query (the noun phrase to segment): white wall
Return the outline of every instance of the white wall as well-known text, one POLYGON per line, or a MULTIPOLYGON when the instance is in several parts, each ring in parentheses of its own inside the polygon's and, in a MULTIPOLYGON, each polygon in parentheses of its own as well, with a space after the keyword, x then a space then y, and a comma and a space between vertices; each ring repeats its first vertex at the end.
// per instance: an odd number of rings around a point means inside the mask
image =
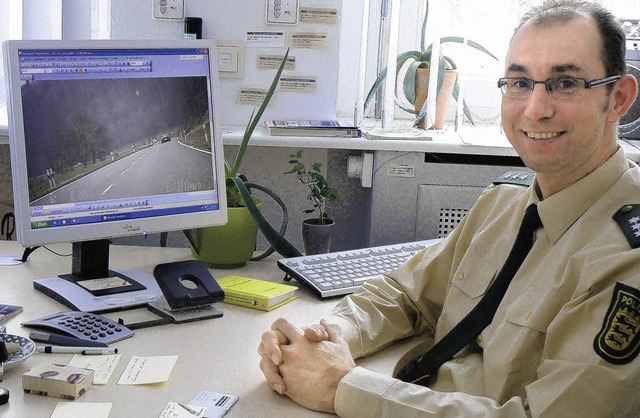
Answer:
MULTIPOLYGON (((285 71, 284 75, 296 75, 315 76, 317 80, 317 89, 313 92, 278 92, 271 101, 264 118, 335 118, 338 83, 338 63, 341 29, 340 19, 336 25, 324 24, 299 23, 295 25, 268 25, 264 22, 265 2, 261 0, 187 0, 186 5, 186 15, 201 17, 203 21, 203 38, 228 39, 244 42, 247 31, 284 31, 285 37, 294 32, 327 32, 330 39, 328 46, 322 49, 292 49, 290 55, 296 56, 296 67, 294 71, 285 71)), ((178 39, 183 37, 183 21, 153 20, 151 0, 111 0, 111 39, 178 39)), ((268 88, 275 70, 258 70, 256 57, 259 53, 284 54, 286 48, 252 48, 245 46, 245 76, 241 79, 221 79, 223 111, 223 123, 234 125, 245 125, 255 106, 235 103, 240 87, 268 88)), ((65 28, 71 25, 77 29, 63 32, 69 39, 86 36, 86 16, 74 9, 82 3, 88 8, 87 3, 77 0, 65 0, 64 5, 65 28)), ((341 17, 342 0, 307 0, 299 2, 305 6, 337 8, 341 17)))

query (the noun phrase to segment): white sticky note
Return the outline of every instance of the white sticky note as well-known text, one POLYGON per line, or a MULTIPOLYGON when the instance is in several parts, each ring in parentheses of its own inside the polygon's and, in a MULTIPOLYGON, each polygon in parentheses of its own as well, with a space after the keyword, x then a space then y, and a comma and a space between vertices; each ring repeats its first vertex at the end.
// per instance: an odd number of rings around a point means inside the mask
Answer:
POLYGON ((74 402, 58 402, 50 418, 70 418, 74 417, 93 418, 108 418, 113 403, 100 403, 80 402, 76 401, 74 402))
POLYGON ((146 357, 136 356, 132 356, 125 370, 119 380, 117 384, 126 385, 135 385, 159 383, 168 381, 179 356, 174 354, 173 356, 150 356, 146 357))
POLYGON ((108 383, 121 357, 121 354, 107 355, 83 355, 75 354, 68 365, 83 368, 94 370, 94 379, 93 383, 96 385, 104 385, 108 383))

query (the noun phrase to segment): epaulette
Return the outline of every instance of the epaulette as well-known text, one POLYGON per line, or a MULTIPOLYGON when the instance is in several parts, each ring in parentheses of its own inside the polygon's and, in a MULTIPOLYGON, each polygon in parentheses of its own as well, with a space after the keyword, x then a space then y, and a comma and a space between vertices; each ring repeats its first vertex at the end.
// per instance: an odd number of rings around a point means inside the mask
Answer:
POLYGON ((505 173, 493 181, 493 184, 497 185, 502 184, 513 184, 520 185, 528 187, 532 184, 535 177, 535 172, 528 170, 524 170, 520 171, 509 171, 505 173))
POLYGON ((640 247, 640 204, 629 204, 621 207, 613 216, 613 218, 620 228, 627 239, 632 248, 636 248, 640 247))

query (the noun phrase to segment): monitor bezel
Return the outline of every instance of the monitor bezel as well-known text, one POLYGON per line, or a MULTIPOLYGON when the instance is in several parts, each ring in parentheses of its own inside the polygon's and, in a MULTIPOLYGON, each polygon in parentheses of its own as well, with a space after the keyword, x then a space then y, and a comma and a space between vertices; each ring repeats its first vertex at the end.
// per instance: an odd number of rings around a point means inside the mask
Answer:
POLYGON ((12 170, 12 178, 14 199, 15 227, 18 241, 24 246, 44 245, 59 242, 77 242, 133 236, 140 236, 155 233, 188 229, 225 224, 227 220, 226 192, 222 135, 220 88, 216 63, 217 53, 215 40, 179 40, 34 40, 8 41, 3 44, 3 51, 5 62, 9 124, 9 140, 12 170), (79 225, 57 228, 32 229, 30 223, 30 209, 25 142, 23 123, 22 98, 20 92, 19 64, 18 50, 25 49, 139 49, 209 48, 209 75, 208 85, 211 107, 212 163, 215 170, 214 184, 218 193, 219 210, 184 214, 174 214, 165 216, 111 221, 107 223, 79 225))

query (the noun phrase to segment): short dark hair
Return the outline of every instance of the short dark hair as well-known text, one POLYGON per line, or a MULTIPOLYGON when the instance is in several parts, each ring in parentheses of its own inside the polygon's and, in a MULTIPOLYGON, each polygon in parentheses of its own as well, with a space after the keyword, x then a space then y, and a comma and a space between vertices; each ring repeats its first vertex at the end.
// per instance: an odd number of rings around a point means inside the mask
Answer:
POLYGON ((607 76, 618 75, 623 75, 627 73, 627 68, 625 60, 626 48, 626 41, 624 32, 620 23, 611 12, 599 4, 587 1, 577 0, 545 0, 542 4, 529 10, 521 19, 514 34, 525 24, 529 22, 538 27, 551 26, 558 23, 564 23, 578 16, 590 17, 596 22, 601 38, 601 55, 607 76))

